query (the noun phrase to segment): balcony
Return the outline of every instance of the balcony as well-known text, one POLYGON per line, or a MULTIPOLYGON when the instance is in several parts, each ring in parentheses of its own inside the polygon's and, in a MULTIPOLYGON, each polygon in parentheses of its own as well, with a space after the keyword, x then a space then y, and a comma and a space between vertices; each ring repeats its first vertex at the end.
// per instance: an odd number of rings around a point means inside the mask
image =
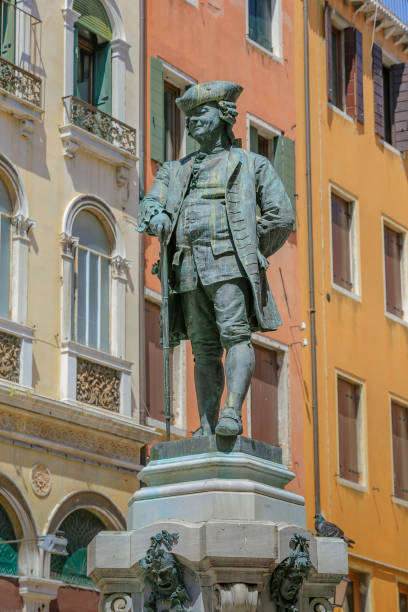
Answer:
POLYGON ((34 123, 41 120, 43 115, 42 96, 42 79, 35 74, 37 66, 41 64, 41 59, 39 55, 41 30, 37 27, 41 21, 7 0, 2 0, 0 11, 0 47, 1 51, 0 64, 0 110, 15 116, 20 122, 22 136, 30 137, 34 129, 34 123), (9 27, 11 23, 14 27, 9 27))
POLYGON ((118 168, 117 177, 118 183, 127 181, 126 176, 129 169, 134 166, 137 159, 136 130, 84 101, 73 96, 68 96, 63 99, 66 121, 65 125, 59 128, 64 147, 64 153, 67 158, 74 158, 78 150, 83 150, 113 165, 118 168))
POLYGON ((376 30, 383 29, 385 39, 392 37, 395 45, 404 44, 403 50, 406 51, 408 47, 408 0, 373 0, 350 0, 358 12, 362 12, 367 23, 373 23, 376 30))

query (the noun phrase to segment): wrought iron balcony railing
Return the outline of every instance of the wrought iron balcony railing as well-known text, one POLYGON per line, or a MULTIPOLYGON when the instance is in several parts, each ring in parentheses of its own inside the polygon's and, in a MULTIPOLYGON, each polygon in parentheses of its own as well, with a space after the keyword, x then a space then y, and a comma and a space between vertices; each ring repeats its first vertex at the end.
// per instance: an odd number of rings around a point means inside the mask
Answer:
POLYGON ((91 133, 101 138, 107 142, 135 156, 136 156, 136 130, 84 101, 72 96, 68 96, 63 99, 66 112, 70 123, 91 133))
POLYGON ((0 88, 10 93, 27 102, 31 103, 40 108, 41 108, 41 98, 42 82, 40 78, 27 71, 0 57, 0 88))

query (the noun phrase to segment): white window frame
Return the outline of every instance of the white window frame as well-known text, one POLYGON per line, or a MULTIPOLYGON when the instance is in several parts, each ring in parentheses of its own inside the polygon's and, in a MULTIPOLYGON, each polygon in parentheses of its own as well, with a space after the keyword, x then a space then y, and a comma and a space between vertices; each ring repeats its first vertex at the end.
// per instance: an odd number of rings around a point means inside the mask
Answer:
POLYGON ((268 151, 269 159, 273 158, 274 139, 279 136, 282 135, 282 131, 276 127, 259 118, 247 112, 246 117, 246 149, 250 152, 250 130, 251 126, 257 129, 258 134, 264 138, 268 140, 268 151))
POLYGON ((21 341, 19 385, 27 389, 32 389, 32 374, 34 327, 27 326, 28 280, 28 258, 31 241, 29 235, 31 230, 35 227, 35 222, 28 216, 28 197, 23 183, 17 170, 4 154, 0 154, 0 177, 9 188, 12 202, 11 259, 10 284, 11 300, 10 308, 11 312, 11 319, 0 319, 0 331, 16 336, 21 341))
MULTIPOLYGON (((251 339, 253 343, 267 349, 275 352, 277 356, 277 362, 279 367, 278 380, 278 435, 279 445, 282 450, 282 461, 285 466, 292 466, 291 437, 290 391, 289 360, 289 348, 288 346, 259 333, 253 333, 251 339)), ((247 419, 248 437, 252 436, 251 427, 251 387, 250 385, 247 396, 247 419)))
POLYGON ((393 501, 397 504, 408 508, 408 501, 398 497, 395 495, 394 480, 394 447, 393 442, 392 419, 392 402, 398 403, 399 405, 403 406, 408 410, 408 401, 395 394, 389 393, 389 415, 390 437, 390 441, 391 471, 391 494, 393 501))
MULTIPOLYGON (((182 437, 187 437, 186 393, 186 341, 181 341, 179 345, 173 348, 172 359, 172 379, 171 384, 172 398, 171 405, 174 416, 174 424, 172 424, 170 430, 174 435, 182 437)), ((161 294, 151 289, 144 287, 144 294, 145 300, 160 306, 162 301, 161 294)), ((164 433, 166 425, 165 422, 146 416, 146 424, 157 429, 164 433)))
POLYGON ((353 195, 337 185, 333 183, 329 183, 329 221, 330 243, 330 271, 331 285, 334 290, 360 302, 362 297, 361 288, 360 244, 359 235, 359 203, 357 198, 353 195), (350 250, 350 259, 351 275, 353 286, 353 290, 347 290, 334 282, 333 273, 333 249, 332 226, 332 195, 336 195, 351 205, 352 213, 349 248, 350 250))
POLYGON ((355 125, 355 120, 345 112, 346 106, 346 97, 345 74, 345 51, 344 30, 352 25, 336 12, 332 9, 331 26, 340 31, 341 39, 341 68, 342 90, 341 94, 342 96, 342 107, 340 108, 333 103, 328 102, 328 107, 355 125))
MULTIPOLYGON (((197 81, 164 60, 160 58, 159 59, 163 67, 163 80, 171 84, 182 92, 188 85, 196 85, 197 81)), ((180 110, 180 157, 186 156, 186 138, 187 134, 186 127, 186 116, 180 110)))
POLYGON ((125 359, 126 349, 126 326, 125 307, 128 270, 130 266, 125 254, 124 240, 118 223, 111 209, 108 204, 95 196, 85 195, 75 198, 66 209, 63 221, 63 231, 61 235, 62 255, 62 276, 61 343, 61 380, 60 395, 62 401, 79 404, 76 400, 77 359, 82 358, 118 371, 120 376, 120 414, 131 416, 131 371, 132 363, 125 359), (103 218, 113 238, 113 248, 110 260, 111 267, 109 341, 110 352, 106 353, 80 344, 72 340, 71 336, 72 324, 72 304, 73 288, 72 284, 74 260, 73 250, 78 241, 76 237, 72 235, 73 222, 77 214, 85 210, 95 214, 100 218, 103 218))
POLYGON ((387 216, 383 215, 381 219, 381 229, 383 273, 384 312, 386 317, 403 325, 408 326, 408 232, 407 228, 394 221, 387 216), (401 269, 401 284, 402 304, 404 316, 400 318, 387 310, 386 295, 386 283, 385 254, 384 228, 385 226, 396 232, 402 234, 403 238, 401 269))
POLYGON ((335 395, 336 440, 337 456, 337 478, 339 483, 347 487, 364 492, 368 492, 368 472, 367 449, 367 430, 366 387, 366 381, 340 369, 335 368, 335 383, 334 387, 335 395), (340 476, 340 453, 339 430, 338 383, 339 378, 358 386, 360 389, 358 419, 357 421, 358 435, 358 456, 360 476, 360 482, 356 483, 340 476))
POLYGON ((271 10, 272 19, 271 22, 271 31, 272 51, 264 47, 249 37, 249 0, 246 0, 245 4, 246 8, 246 41, 254 47, 258 49, 279 63, 283 63, 283 47, 282 24, 282 0, 270 0, 272 5, 271 10))

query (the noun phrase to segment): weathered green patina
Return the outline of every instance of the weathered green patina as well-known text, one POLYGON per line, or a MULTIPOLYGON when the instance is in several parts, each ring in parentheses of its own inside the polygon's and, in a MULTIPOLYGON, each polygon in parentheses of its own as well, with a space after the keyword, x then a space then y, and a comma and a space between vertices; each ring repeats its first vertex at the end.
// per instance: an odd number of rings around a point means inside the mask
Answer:
POLYGON ((170 609, 176 612, 183 612, 187 610, 190 603, 190 598, 184 586, 183 577, 183 568, 174 555, 170 552, 175 544, 178 542, 179 536, 175 533, 171 534, 164 529, 162 532, 151 538, 151 544, 145 556, 140 563, 141 568, 145 570, 146 583, 150 586, 151 591, 150 596, 145 606, 145 612, 156 612, 160 603, 170 604, 170 609))
POLYGON ((241 411, 254 369, 254 353, 251 343, 251 333, 256 330, 267 331, 278 329, 281 320, 266 279, 267 259, 285 243, 292 229, 294 218, 292 206, 279 177, 269 161, 265 157, 237 148, 232 130, 237 114, 236 101, 242 90, 236 83, 219 81, 192 86, 177 102, 181 110, 186 113, 188 133, 200 144, 200 150, 180 160, 163 164, 158 171, 153 187, 141 203, 139 210, 139 230, 156 236, 167 245, 168 255, 170 344, 175 345, 184 339, 190 339, 195 360, 195 383, 201 426, 195 435, 212 435, 235 436, 242 433, 241 411), (224 371, 221 359, 225 348, 226 355, 227 400, 218 423, 219 408, 224 386, 224 371))
POLYGON ((307 539, 296 532, 289 542, 292 553, 277 566, 272 576, 270 584, 270 592, 272 601, 275 603, 277 612, 298 612, 297 602, 300 589, 307 578, 313 566, 310 559, 309 552, 309 545, 307 539))

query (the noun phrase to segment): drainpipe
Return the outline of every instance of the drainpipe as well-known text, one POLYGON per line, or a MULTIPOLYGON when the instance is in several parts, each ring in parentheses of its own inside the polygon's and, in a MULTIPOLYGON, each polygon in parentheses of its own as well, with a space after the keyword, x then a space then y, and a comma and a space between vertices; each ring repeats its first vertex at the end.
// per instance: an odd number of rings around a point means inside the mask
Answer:
POLYGON ((306 163, 307 199, 308 243, 309 285, 309 304, 311 339, 312 394, 313 429, 314 447, 314 473, 315 495, 315 514, 320 513, 321 508, 320 497, 320 469, 319 446, 318 400, 317 387, 316 333, 315 288, 314 255, 313 226, 312 182, 311 172, 311 145, 310 112, 310 77, 309 54, 309 29, 308 25, 309 15, 309 11, 308 0, 303 0, 304 32, 304 39, 305 109, 306 143, 306 163))
MULTIPOLYGON (((146 106, 145 102, 146 82, 146 0, 140 0, 139 9, 139 18, 140 22, 139 33, 139 104, 139 201, 143 198, 145 186, 144 184, 145 178, 145 147, 146 143, 145 134, 145 122, 146 106)), ((139 308, 139 402, 140 422, 145 425, 146 419, 146 379, 145 356, 145 322, 144 273, 144 234, 138 234, 139 245, 138 260, 139 265, 138 274, 139 308)))

